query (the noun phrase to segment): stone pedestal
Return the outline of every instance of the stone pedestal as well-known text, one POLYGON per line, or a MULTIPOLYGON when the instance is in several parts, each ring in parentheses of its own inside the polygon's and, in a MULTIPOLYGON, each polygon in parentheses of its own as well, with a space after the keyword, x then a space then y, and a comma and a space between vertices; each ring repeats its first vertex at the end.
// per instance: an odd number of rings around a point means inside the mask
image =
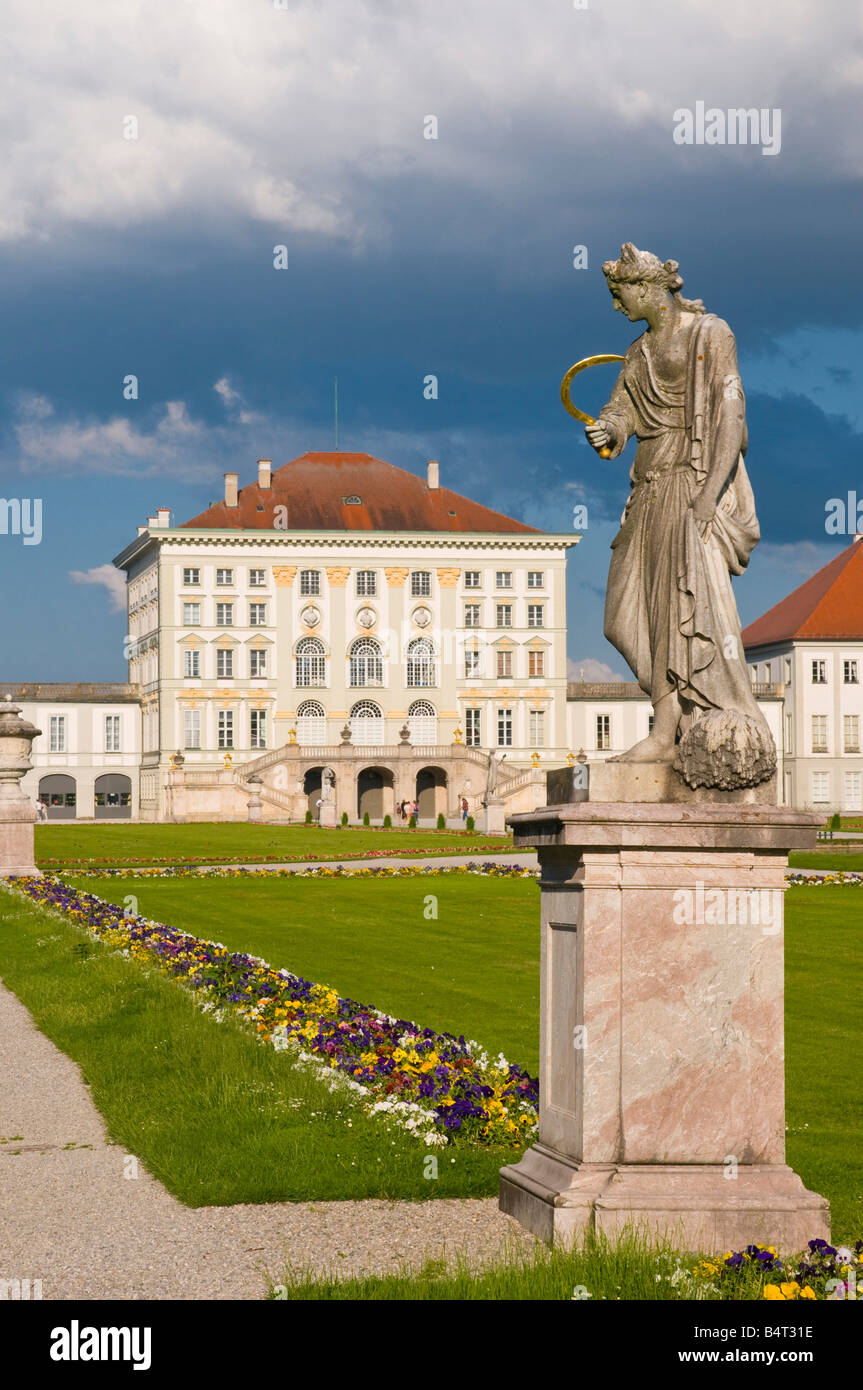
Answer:
POLYGON ((263 803, 260 793, 262 782, 260 776, 254 775, 248 779, 248 784, 250 795, 247 803, 248 823, 258 823, 262 820, 263 803))
POLYGON ((539 1140, 518 1164, 501 1170, 500 1207, 547 1241, 571 1242, 590 1229, 613 1233, 632 1225, 689 1250, 718 1252, 759 1240, 792 1252, 814 1237, 829 1238, 829 1208, 785 1165, 783 917, 784 875, 789 850, 812 846, 819 818, 773 805, 744 802, 727 793, 702 793, 700 801, 657 802, 580 801, 510 818, 517 848, 538 847, 542 876, 541 1103, 539 1140))
POLYGON ((33 739, 42 732, 20 717, 20 707, 12 703, 11 695, 7 695, 0 708, 0 877, 39 876, 34 857, 34 825, 37 814, 35 808, 21 790, 21 778, 31 765, 30 753, 33 739))
POLYGON ((320 807, 319 824, 325 827, 335 827, 337 824, 337 810, 335 802, 322 802, 320 807))
POLYGON ((504 835, 506 831, 504 801, 493 800, 486 803, 483 831, 490 835, 495 834, 504 835))

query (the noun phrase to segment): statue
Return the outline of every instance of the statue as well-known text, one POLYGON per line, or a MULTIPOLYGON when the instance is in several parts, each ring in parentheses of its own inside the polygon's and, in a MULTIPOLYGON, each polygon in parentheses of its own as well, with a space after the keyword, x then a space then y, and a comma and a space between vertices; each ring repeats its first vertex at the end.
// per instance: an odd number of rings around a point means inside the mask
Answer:
POLYGON ((500 778, 502 763, 507 755, 497 750, 490 750, 486 788, 486 802, 495 798, 500 778))
POLYGON ((334 790, 335 776, 332 768, 328 766, 323 769, 322 778, 321 799, 323 804, 331 804, 334 800, 334 790))
POLYGON ((776 751, 770 731, 755 701, 745 661, 731 575, 743 574, 760 533, 744 459, 747 443, 745 408, 733 334, 724 320, 705 312, 702 302, 683 299, 677 261, 664 262, 626 242, 619 260, 602 265, 615 306, 633 322, 646 321, 647 329, 629 348, 609 402, 584 432, 594 450, 615 459, 633 434, 639 440, 630 475, 631 489, 612 550, 605 606, 605 637, 623 654, 655 709, 651 734, 619 757, 617 761, 671 763, 691 787, 741 788, 760 785, 775 773, 776 751))

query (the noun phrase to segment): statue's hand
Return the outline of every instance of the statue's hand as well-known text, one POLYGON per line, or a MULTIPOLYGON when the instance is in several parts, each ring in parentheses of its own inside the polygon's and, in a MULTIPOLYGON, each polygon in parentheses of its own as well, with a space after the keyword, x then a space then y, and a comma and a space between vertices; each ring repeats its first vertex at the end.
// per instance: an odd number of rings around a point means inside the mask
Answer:
POLYGON ((701 538, 707 540, 716 511, 716 500, 702 490, 695 496, 690 504, 701 538))
POLYGON ((592 447, 598 452, 604 448, 613 448, 616 443, 616 438, 613 430, 609 423, 600 418, 591 425, 585 426, 585 434, 592 447))

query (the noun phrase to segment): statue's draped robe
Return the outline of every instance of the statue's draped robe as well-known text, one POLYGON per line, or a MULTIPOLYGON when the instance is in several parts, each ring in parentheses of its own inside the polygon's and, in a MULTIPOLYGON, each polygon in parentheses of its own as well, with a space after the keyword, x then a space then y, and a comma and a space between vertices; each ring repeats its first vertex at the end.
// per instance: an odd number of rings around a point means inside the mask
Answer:
POLYGON ((682 731, 704 710, 733 710, 761 724, 768 743, 772 740, 756 704, 747 670, 730 574, 742 574, 760 534, 742 451, 722 493, 708 539, 702 540, 690 504, 709 472, 723 397, 743 401, 734 338, 727 324, 714 315, 692 315, 686 366, 654 357, 648 332, 631 344, 603 418, 609 420, 616 434, 611 457, 617 457, 632 434, 639 440, 630 476, 632 488, 612 550, 605 611, 605 635, 625 658, 654 704, 672 689, 678 691, 684 713, 682 731))

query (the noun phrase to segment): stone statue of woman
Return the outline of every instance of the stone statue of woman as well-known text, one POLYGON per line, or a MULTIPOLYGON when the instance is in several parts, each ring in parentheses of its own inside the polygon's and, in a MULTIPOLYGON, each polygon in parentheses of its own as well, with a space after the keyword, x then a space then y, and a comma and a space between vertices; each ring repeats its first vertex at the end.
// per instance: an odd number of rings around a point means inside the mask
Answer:
POLYGON ((775 773, 776 753, 771 733, 755 701, 745 661, 731 575, 743 573, 760 533, 744 458, 747 442, 744 401, 733 334, 725 321, 705 312, 702 302, 683 299, 678 265, 625 243, 619 260, 602 265, 615 306, 633 322, 646 321, 647 329, 628 349, 610 400, 586 434, 591 445, 617 458, 633 434, 638 442, 630 477, 631 489, 612 551, 605 607, 605 636, 623 655, 655 707, 652 733, 621 756, 620 761, 672 763, 690 785, 731 789, 759 785, 775 773))

